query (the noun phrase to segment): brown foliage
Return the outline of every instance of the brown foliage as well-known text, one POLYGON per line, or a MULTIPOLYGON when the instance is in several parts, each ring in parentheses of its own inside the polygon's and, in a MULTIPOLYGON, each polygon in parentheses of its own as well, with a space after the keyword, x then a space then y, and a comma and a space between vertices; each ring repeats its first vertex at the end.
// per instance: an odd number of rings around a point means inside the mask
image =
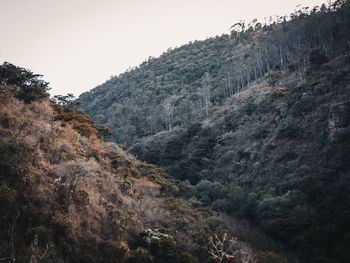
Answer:
POLYGON ((0 96, 0 173, 0 239, 6 241, 0 244, 0 254, 9 255, 11 241, 8 223, 19 214, 18 220, 12 224, 15 256, 18 261, 28 260, 32 257, 33 261, 56 255, 64 261, 99 262, 112 262, 117 258, 122 262, 136 262, 141 259, 145 262, 161 262, 163 255, 176 255, 176 260, 182 258, 187 262, 194 262, 193 257, 185 251, 205 251, 206 242, 196 243, 201 238, 184 235, 187 230, 198 234, 208 218, 212 216, 209 212, 195 210, 188 202, 173 197, 163 198, 172 195, 177 191, 175 184, 165 179, 165 172, 155 166, 137 161, 134 157, 125 153, 118 145, 97 138, 97 132, 90 118, 76 110, 66 111, 59 105, 51 103, 47 100, 27 104, 15 98, 11 92, 2 92, 0 96), (178 236, 170 244, 158 244, 165 254, 152 250, 146 250, 147 244, 139 244, 131 249, 129 242, 139 236, 146 227, 161 227, 178 236), (188 248, 177 254, 181 246, 188 248))
POLYGON ((57 120, 61 121, 61 122, 63 126, 68 125, 70 125, 76 130, 83 136, 89 137, 94 136, 95 138, 98 132, 96 128, 94 126, 92 119, 87 115, 82 112, 77 110, 77 109, 70 110, 66 110, 63 106, 57 104, 53 104, 55 111, 54 117, 56 121, 57 120))

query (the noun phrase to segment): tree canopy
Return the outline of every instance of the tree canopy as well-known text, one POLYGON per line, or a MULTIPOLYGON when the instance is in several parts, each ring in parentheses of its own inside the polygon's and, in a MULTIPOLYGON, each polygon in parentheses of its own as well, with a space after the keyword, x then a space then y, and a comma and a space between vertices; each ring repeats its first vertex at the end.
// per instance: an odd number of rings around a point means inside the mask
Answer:
POLYGON ((16 97, 28 103, 48 97, 49 83, 41 79, 42 75, 35 74, 29 70, 14 65, 8 62, 4 62, 0 67, 0 79, 2 83, 10 85, 16 87, 16 97))

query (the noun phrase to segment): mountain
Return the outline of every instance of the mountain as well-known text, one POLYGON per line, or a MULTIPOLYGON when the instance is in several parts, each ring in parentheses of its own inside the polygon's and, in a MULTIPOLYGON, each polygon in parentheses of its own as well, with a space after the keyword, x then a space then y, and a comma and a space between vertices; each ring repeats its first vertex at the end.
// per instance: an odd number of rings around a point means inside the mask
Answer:
POLYGON ((219 253, 213 250, 210 255, 207 249, 229 244, 231 249, 225 248, 225 253, 230 256, 235 255, 235 262, 245 262, 257 257, 262 260, 270 258, 282 260, 276 253, 282 250, 261 231, 246 223, 235 222, 229 217, 217 217, 209 207, 196 207, 194 202, 177 196, 178 188, 173 181, 166 179, 164 170, 138 160, 133 156, 125 152, 115 143, 108 141, 108 129, 94 123, 89 116, 78 110, 71 96, 56 96, 56 101, 48 99, 48 85, 39 75, 5 62, 0 68, 0 200, 0 260, 11 262, 161 262, 209 262, 211 257, 218 257, 219 253))
POLYGON ((97 123, 105 125, 112 130, 112 139, 137 158, 161 167, 166 171, 166 178, 174 180, 179 190, 177 196, 193 202, 199 208, 210 206, 213 210, 260 227, 295 254, 300 262, 349 262, 350 256, 347 248, 350 241, 350 202, 348 194, 350 187, 350 118, 350 89, 349 84, 350 50, 350 1, 336 1, 313 9, 302 8, 269 24, 263 24, 253 21, 248 26, 243 23, 234 24, 231 34, 193 42, 178 48, 170 49, 158 58, 151 57, 141 65, 110 80, 79 97, 81 109, 90 115, 97 123))
POLYGON ((278 79, 278 72, 285 73, 295 72, 301 81, 304 77, 309 65, 309 57, 312 51, 315 60, 322 60, 324 56, 331 58, 347 46, 349 37, 348 12, 347 4, 337 1, 333 6, 316 8, 307 13, 302 9, 273 23, 264 25, 258 22, 250 23, 248 28, 243 24, 239 24, 238 29, 232 31, 230 36, 226 34, 202 41, 195 41, 175 49, 170 49, 158 58, 151 57, 139 66, 114 78, 88 92, 82 94, 79 99, 82 104, 82 109, 87 113, 97 122, 105 125, 113 131, 113 140, 120 144, 131 145, 141 138, 178 127, 187 127, 192 121, 203 118, 210 106, 221 105, 234 94, 243 90, 256 80, 275 77, 270 73, 275 72, 278 79))

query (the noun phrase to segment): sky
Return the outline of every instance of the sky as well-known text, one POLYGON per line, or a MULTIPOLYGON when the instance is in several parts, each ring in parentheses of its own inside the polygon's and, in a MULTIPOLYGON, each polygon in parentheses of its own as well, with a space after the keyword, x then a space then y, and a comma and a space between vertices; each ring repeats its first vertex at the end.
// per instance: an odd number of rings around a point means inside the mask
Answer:
POLYGON ((124 72, 131 67, 138 66, 150 56, 158 57, 169 48, 174 48, 195 40, 203 40, 207 38, 229 33, 230 27, 236 22, 243 20, 250 21, 255 18, 263 22, 265 17, 290 14, 299 5, 312 7, 322 4, 326 0, 180 0, 173 1, 165 0, 0 0, 0 11, 1 15, 0 30, 0 64, 6 61, 28 69, 38 74, 42 74, 45 81, 50 82, 50 95, 73 93, 76 96, 103 83, 111 77, 124 72))

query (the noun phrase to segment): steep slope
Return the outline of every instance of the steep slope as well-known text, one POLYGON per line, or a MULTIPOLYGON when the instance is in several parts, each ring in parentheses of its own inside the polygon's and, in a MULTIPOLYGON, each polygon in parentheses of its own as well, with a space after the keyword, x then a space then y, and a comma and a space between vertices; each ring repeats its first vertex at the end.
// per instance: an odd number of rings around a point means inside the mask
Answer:
POLYGON ((261 226, 278 240, 297 250, 306 262, 316 262, 320 260, 331 260, 326 262, 345 262, 350 258, 344 245, 348 242, 350 201, 348 194, 350 187, 349 177, 350 173, 350 119, 350 54, 336 58, 317 69, 310 70, 307 79, 297 83, 293 74, 280 79, 272 85, 265 81, 253 84, 244 91, 233 96, 222 106, 213 108, 210 117, 203 121, 199 121, 188 128, 159 133, 134 145, 130 151, 140 158, 161 166, 173 177, 183 182, 179 184, 181 196, 197 200, 199 206, 211 205, 212 209, 250 220, 261 226))
POLYGON ((177 127, 186 127, 199 118, 205 118, 209 108, 213 105, 221 105, 227 98, 244 89, 252 82, 264 77, 273 71, 296 72, 299 78, 303 79, 309 64, 309 55, 315 50, 328 57, 333 57, 341 50, 347 47, 350 38, 349 17, 349 2, 340 0, 327 7, 316 8, 309 12, 305 9, 297 10, 288 17, 283 17, 271 24, 262 25, 255 20, 247 26, 243 24, 236 25, 230 35, 224 35, 202 41, 195 41, 175 49, 170 49, 158 58, 150 58, 139 66, 107 81, 89 92, 84 93, 78 98, 82 103, 82 109, 87 113, 98 123, 103 124, 110 128, 113 133, 112 137, 115 142, 129 146, 133 144, 140 138, 177 127))
POLYGON ((350 262, 350 256, 347 249, 350 233, 349 167, 350 145, 349 138, 350 94, 349 80, 350 6, 349 1, 335 1, 329 7, 323 6, 310 12, 301 10, 274 24, 262 26, 258 24, 253 28, 223 36, 195 42, 167 52, 158 58, 152 58, 138 67, 110 80, 79 98, 83 108, 98 122, 103 123, 113 130, 113 140, 126 144, 129 151, 140 159, 157 165, 165 169, 167 176, 178 180, 179 196, 189 199, 199 207, 211 206, 214 210, 245 219, 262 227, 274 237, 299 255, 301 262, 350 262))
MULTIPOLYGON (((195 209, 190 202, 173 196, 178 190, 173 183, 165 179, 164 171, 152 165, 141 162, 126 153, 116 144, 97 138, 98 132, 89 118, 75 109, 64 107, 48 100, 46 90, 48 84, 39 81, 38 75, 28 75, 26 70, 7 63, 0 67, 0 150, 0 259, 14 262, 209 262, 208 247, 209 237, 215 234, 221 235, 226 229, 224 221, 217 219, 209 208, 195 209), (29 93, 33 96, 22 96, 29 93)), ((253 256, 252 250, 244 242, 236 246, 236 252, 250 251, 249 255, 253 256)))

